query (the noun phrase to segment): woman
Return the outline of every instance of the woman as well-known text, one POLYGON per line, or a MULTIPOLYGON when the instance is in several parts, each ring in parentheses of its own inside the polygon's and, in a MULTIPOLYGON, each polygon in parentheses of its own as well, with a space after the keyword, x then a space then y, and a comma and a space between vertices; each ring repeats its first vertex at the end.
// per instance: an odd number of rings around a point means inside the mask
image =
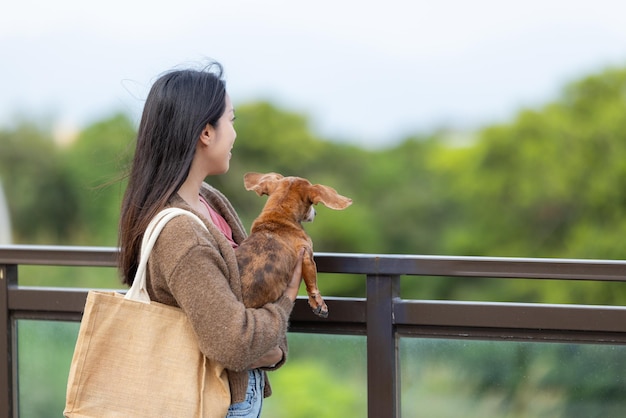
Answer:
POLYGON ((301 261, 295 266, 291 283, 280 299, 259 309, 246 309, 242 303, 241 286, 234 249, 246 236, 245 230, 233 207, 224 195, 203 181, 207 176, 227 173, 236 134, 234 127, 234 111, 222 77, 222 67, 216 63, 203 71, 183 70, 170 72, 160 77, 153 85, 147 98, 139 128, 136 148, 126 191, 123 199, 120 224, 120 268, 124 283, 131 284, 137 268, 141 240, 148 223, 158 212, 167 207, 179 207, 193 212, 203 220, 209 232, 188 217, 180 216, 171 220, 162 231, 149 259, 147 285, 151 300, 181 308, 189 318, 198 338, 201 351, 208 357, 222 364, 228 371, 231 394, 231 405, 228 416, 259 416, 263 398, 272 394, 264 370, 273 370, 284 364, 287 354, 286 334, 288 321, 301 281, 301 261))

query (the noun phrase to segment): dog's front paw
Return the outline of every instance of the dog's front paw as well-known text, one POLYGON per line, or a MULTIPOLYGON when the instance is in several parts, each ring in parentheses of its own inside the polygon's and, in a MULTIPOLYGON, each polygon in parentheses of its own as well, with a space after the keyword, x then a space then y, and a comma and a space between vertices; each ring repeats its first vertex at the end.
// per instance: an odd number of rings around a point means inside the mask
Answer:
POLYGON ((322 318, 327 318, 328 316, 328 308, 326 304, 324 302, 322 305, 318 305, 317 308, 314 308, 313 311, 316 315, 322 318))
POLYGON ((322 297, 320 293, 316 290, 308 293, 309 298, 308 302, 314 313, 318 316, 324 318, 328 318, 328 308, 322 297))

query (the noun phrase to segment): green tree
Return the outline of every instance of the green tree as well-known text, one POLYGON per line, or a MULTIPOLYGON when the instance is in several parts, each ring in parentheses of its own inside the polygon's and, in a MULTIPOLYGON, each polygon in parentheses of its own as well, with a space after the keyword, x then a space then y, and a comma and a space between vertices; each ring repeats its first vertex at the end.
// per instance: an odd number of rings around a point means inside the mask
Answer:
POLYGON ((125 187, 124 177, 134 149, 135 129, 130 119, 126 115, 119 114, 90 126, 81 132, 77 139, 64 152, 64 164, 71 176, 73 190, 77 197, 78 215, 74 226, 74 244, 86 245, 113 246, 117 245, 117 235, 121 200, 125 187))
POLYGON ((55 244, 68 242, 71 234, 71 227, 77 218, 76 203, 77 198, 70 182, 70 175, 63 166, 59 151, 48 129, 31 122, 23 121, 12 130, 0 130, 0 178, 2 178, 12 222, 13 242, 18 243, 42 243, 55 244))
POLYGON ((463 238, 452 242, 450 249, 478 255, 541 256, 596 258, 621 258, 626 251, 626 245, 618 238, 624 231, 623 213, 626 208, 626 195, 620 185, 626 177, 626 143, 624 139, 626 103, 623 92, 626 87, 626 70, 607 70, 606 72, 567 86, 561 99, 538 110, 523 110, 512 124, 488 127, 481 132, 475 146, 467 152, 472 156, 457 171, 460 181, 456 187, 465 209, 463 238))

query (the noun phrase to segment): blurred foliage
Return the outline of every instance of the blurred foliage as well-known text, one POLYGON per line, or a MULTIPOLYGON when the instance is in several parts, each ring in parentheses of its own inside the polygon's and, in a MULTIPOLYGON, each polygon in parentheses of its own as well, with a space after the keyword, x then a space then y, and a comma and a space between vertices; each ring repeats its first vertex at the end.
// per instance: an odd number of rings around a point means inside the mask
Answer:
POLYGON ((623 372, 626 361, 626 347, 586 344, 535 343, 531 342, 454 340, 404 338, 400 342, 400 356, 403 416, 446 417, 461 416, 470 418, 489 417, 508 417, 512 418, 543 417, 549 418, 620 417, 626 413, 625 380, 623 372))
POLYGON ((365 338, 360 336, 332 336, 321 338, 317 335, 290 333, 288 337, 289 341, 289 365, 269 374, 273 392, 273 396, 264 401, 263 416, 275 418, 342 417, 363 417, 367 415, 367 390, 365 338), (296 363, 297 367, 289 367, 296 363))
MULTIPOLYGON (((626 178, 626 69, 612 68, 566 85, 559 97, 539 109, 522 109, 510 122, 487 126, 476 132, 461 134, 443 130, 424 135, 415 135, 376 150, 316 137, 304 116, 262 102, 237 105, 237 137, 229 173, 208 180, 228 196, 248 227, 267 200, 243 189, 243 176, 246 171, 275 172, 306 177, 314 183, 326 184, 354 200, 354 205, 341 212, 319 206, 316 222, 305 225, 318 252, 336 252, 623 259, 626 252, 626 189, 620 185, 626 178)), ((118 114, 85 128, 72 143, 55 143, 50 128, 32 121, 21 121, 15 127, 0 129, 0 174, 11 214, 13 241, 20 244, 116 246, 117 226, 125 173, 133 151, 136 128, 126 115, 118 114)), ((563 416, 593 415, 584 405, 623 397, 623 381, 616 373, 624 367, 605 370, 601 375, 587 369, 584 360, 598 351, 563 346, 554 350, 553 363, 570 358, 571 368, 556 369, 525 346, 503 355, 486 348, 475 352, 449 353, 439 349, 439 359, 457 357, 465 372, 458 376, 482 397, 498 392, 501 400, 499 410, 518 417, 517 411, 527 402, 529 372, 534 376, 533 384, 566 401, 563 416), (571 350, 586 351, 583 357, 569 357, 571 350), (575 384, 579 380, 594 379, 583 386, 575 384)), ((526 280, 466 279, 439 277, 406 277, 401 280, 403 298, 602 304, 626 305, 625 284, 526 280)), ((336 372, 336 365, 320 362, 293 364, 276 375, 277 386, 286 391, 297 374, 310 382, 313 394, 303 393, 289 405, 290 416, 312 416, 305 411, 324 406, 308 403, 316 397, 337 406, 323 416, 346 416, 363 401, 355 398, 355 386, 349 389, 322 377, 336 372)), ((110 270, 51 269, 38 276, 41 268, 27 268, 20 272, 20 284, 69 285, 88 287, 115 287, 116 279, 110 270)), ((327 296, 364 296, 363 278, 322 275, 319 289, 327 296)), ((609 351, 600 353, 622 363, 623 356, 609 351)))
MULTIPOLYGON (((373 150, 320 138, 314 134, 305 116, 278 108, 266 102, 237 105, 237 138, 229 173, 208 180, 229 197, 248 227, 261 209, 266 199, 244 190, 242 181, 245 171, 276 172, 307 177, 314 183, 328 184, 355 201, 345 211, 334 211, 319 205, 317 222, 305 225, 319 252, 426 254, 621 259, 626 252, 625 189, 619 186, 626 174, 626 69, 610 69, 567 85, 558 99, 538 109, 522 109, 510 123, 489 126, 468 135, 442 131, 408 137, 400 142, 373 150)), ((24 121, 12 129, 0 130, 0 173, 9 203, 15 243, 116 246, 120 201, 125 185, 124 176, 134 148, 135 127, 128 117, 120 113, 85 128, 72 143, 61 145, 54 142, 48 128, 24 121)), ((420 298, 552 302, 626 304, 626 292, 617 284, 569 283, 565 292, 562 284, 531 281, 458 280, 450 277, 424 281, 413 278, 402 281, 404 294, 420 298)), ((340 296, 351 296, 356 287, 348 280, 345 285, 333 283, 332 289, 340 296)))
POLYGON ((117 244, 119 213, 125 185, 124 177, 132 156, 134 139, 136 135, 135 129, 128 117, 120 114, 93 125, 82 131, 75 141, 65 150, 62 156, 64 164, 71 176, 73 189, 80 197, 76 203, 78 214, 77 221, 73 228, 74 233, 68 241, 73 245, 102 245, 113 246, 117 244))
POLYGON ((61 160, 62 151, 52 140, 51 134, 36 124, 23 121, 15 129, 8 131, 0 130, 0 172, 12 222, 12 232, 14 241, 28 243, 61 243, 71 235, 71 227, 77 216, 76 206, 78 197, 72 187, 69 173, 61 160))
POLYGON ((68 373, 79 327, 79 323, 48 321, 18 320, 17 325, 18 347, 18 368, 19 372, 18 389, 20 410, 19 417, 55 418, 62 416, 65 403, 65 395, 68 373))

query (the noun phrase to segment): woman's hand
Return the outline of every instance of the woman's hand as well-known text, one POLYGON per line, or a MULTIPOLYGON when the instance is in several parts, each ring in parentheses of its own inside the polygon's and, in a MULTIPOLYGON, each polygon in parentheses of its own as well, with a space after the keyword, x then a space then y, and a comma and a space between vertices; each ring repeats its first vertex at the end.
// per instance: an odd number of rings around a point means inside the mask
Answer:
POLYGON ((277 346, 265 353, 265 354, 251 365, 250 364, 250 369, 263 368, 271 368, 281 361, 283 357, 283 351, 277 346))
POLYGON ((295 302, 302 279, 302 265, 304 253, 304 248, 302 248, 299 253, 299 256, 290 281, 284 293, 292 302, 295 302))

